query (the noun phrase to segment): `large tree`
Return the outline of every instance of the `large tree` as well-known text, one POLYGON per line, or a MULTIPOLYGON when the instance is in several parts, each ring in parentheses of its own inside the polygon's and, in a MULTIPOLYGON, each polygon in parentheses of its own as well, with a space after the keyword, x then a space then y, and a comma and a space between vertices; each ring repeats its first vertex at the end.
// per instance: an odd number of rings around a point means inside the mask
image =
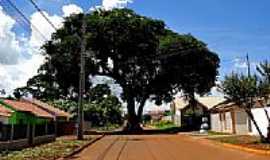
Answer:
MULTIPOLYGON (((127 129, 132 130, 140 129, 139 124, 145 101, 150 98, 157 103, 167 102, 171 100, 174 94, 180 91, 192 96, 195 93, 202 94, 208 92, 215 83, 216 77, 218 73, 219 59, 217 55, 209 50, 206 45, 189 34, 185 35, 181 35, 170 30, 166 27, 163 21, 141 16, 128 9, 116 9, 109 11, 99 10, 86 15, 80 14, 71 16, 66 18, 63 27, 53 34, 52 39, 43 46, 46 61, 44 65, 49 67, 44 67, 42 73, 50 73, 57 85, 58 91, 61 91, 61 95, 67 96, 74 95, 78 92, 80 52, 81 37, 86 38, 86 50, 88 54, 86 61, 86 75, 98 75, 107 76, 115 80, 123 89, 122 99, 127 102, 128 118, 128 124, 127 129), (80 29, 84 20, 86 24, 86 32, 83 34, 80 29), (140 104, 137 112, 135 109, 135 103, 140 104)), ((90 87, 88 82, 87 89, 90 87)), ((89 78, 85 81, 89 82, 89 78)))

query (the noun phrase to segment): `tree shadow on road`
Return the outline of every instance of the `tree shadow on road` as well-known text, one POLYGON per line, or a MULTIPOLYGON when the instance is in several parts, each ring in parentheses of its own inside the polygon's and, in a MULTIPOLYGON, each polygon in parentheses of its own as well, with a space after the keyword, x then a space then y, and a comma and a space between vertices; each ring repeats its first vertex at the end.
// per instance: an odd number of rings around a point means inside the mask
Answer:
POLYGON ((102 134, 107 135, 150 135, 167 134, 178 134, 180 132, 187 132, 191 131, 190 129, 178 127, 170 127, 172 128, 160 129, 146 129, 139 131, 125 131, 121 130, 115 131, 86 131, 85 134, 90 135, 98 135, 102 134))

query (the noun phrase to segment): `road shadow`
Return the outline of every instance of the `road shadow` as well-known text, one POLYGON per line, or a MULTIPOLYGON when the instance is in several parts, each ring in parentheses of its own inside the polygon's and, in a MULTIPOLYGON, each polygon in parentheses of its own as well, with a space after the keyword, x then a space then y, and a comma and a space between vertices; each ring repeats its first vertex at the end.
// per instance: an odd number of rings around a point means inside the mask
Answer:
POLYGON ((160 129, 144 129, 140 131, 125 131, 121 130, 113 131, 85 131, 85 134, 88 135, 120 135, 150 135, 167 134, 178 134, 180 132, 189 132, 193 130, 191 130, 186 128, 176 127, 170 127, 172 128, 160 129))

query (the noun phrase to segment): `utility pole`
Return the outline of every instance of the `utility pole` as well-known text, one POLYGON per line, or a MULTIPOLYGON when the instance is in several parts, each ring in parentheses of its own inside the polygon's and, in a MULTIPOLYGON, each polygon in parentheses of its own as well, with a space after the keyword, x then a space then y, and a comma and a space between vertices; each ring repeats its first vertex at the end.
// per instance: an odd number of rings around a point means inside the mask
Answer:
POLYGON ((78 119, 77 134, 77 138, 78 140, 82 140, 83 138, 83 123, 84 119, 83 112, 83 102, 85 90, 85 59, 86 55, 85 50, 86 42, 85 38, 86 26, 84 14, 82 18, 81 39, 81 45, 80 62, 80 70, 79 87, 78 105, 78 119))
MULTIPOLYGON (((247 72, 249 79, 251 77, 250 64, 249 56, 247 52, 246 56, 247 66, 247 72)), ((248 129, 251 133, 252 130, 252 126, 251 121, 252 120, 248 119, 248 129)), ((253 98, 251 97, 249 97, 249 107, 252 108, 253 104, 252 105, 253 101, 253 98)))
POLYGON ((248 70, 248 77, 250 77, 251 76, 250 63, 248 52, 246 56, 248 70))

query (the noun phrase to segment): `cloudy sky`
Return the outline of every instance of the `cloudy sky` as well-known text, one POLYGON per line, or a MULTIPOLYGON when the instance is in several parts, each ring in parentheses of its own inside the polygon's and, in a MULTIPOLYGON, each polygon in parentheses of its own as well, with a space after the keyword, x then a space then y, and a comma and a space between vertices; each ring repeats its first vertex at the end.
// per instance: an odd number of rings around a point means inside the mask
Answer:
MULTIPOLYGON (((57 27, 61 27, 63 21, 63 17, 68 16, 72 13, 86 12, 95 7, 102 7, 105 9, 111 9, 117 7, 128 7, 143 15, 164 20, 168 27, 180 33, 190 33, 201 40, 208 44, 209 48, 219 54, 221 61, 220 76, 222 77, 232 71, 246 72, 247 66, 245 62, 245 54, 249 53, 253 69, 260 61, 266 59, 270 60, 270 21, 266 18, 270 17, 270 1, 266 0, 257 1, 253 0, 245 1, 247 0, 206 0, 202 1, 194 0, 183 1, 175 0, 166 1, 162 0, 67 0, 34 0, 38 5, 43 11, 43 12, 52 22, 57 27)), ((16 11, 10 7, 7 0, 1 0, 0 8, 0 89, 4 88, 10 93, 14 88, 25 85, 26 81, 35 74, 39 65, 43 62, 43 58, 40 53, 39 47, 43 44, 46 39, 50 39, 51 34, 54 30, 46 21, 35 9, 29 0, 21 0, 19 1, 11 0, 22 12, 33 25, 31 26, 27 25, 16 11), (39 30, 42 34, 35 30, 35 26, 39 30)))

